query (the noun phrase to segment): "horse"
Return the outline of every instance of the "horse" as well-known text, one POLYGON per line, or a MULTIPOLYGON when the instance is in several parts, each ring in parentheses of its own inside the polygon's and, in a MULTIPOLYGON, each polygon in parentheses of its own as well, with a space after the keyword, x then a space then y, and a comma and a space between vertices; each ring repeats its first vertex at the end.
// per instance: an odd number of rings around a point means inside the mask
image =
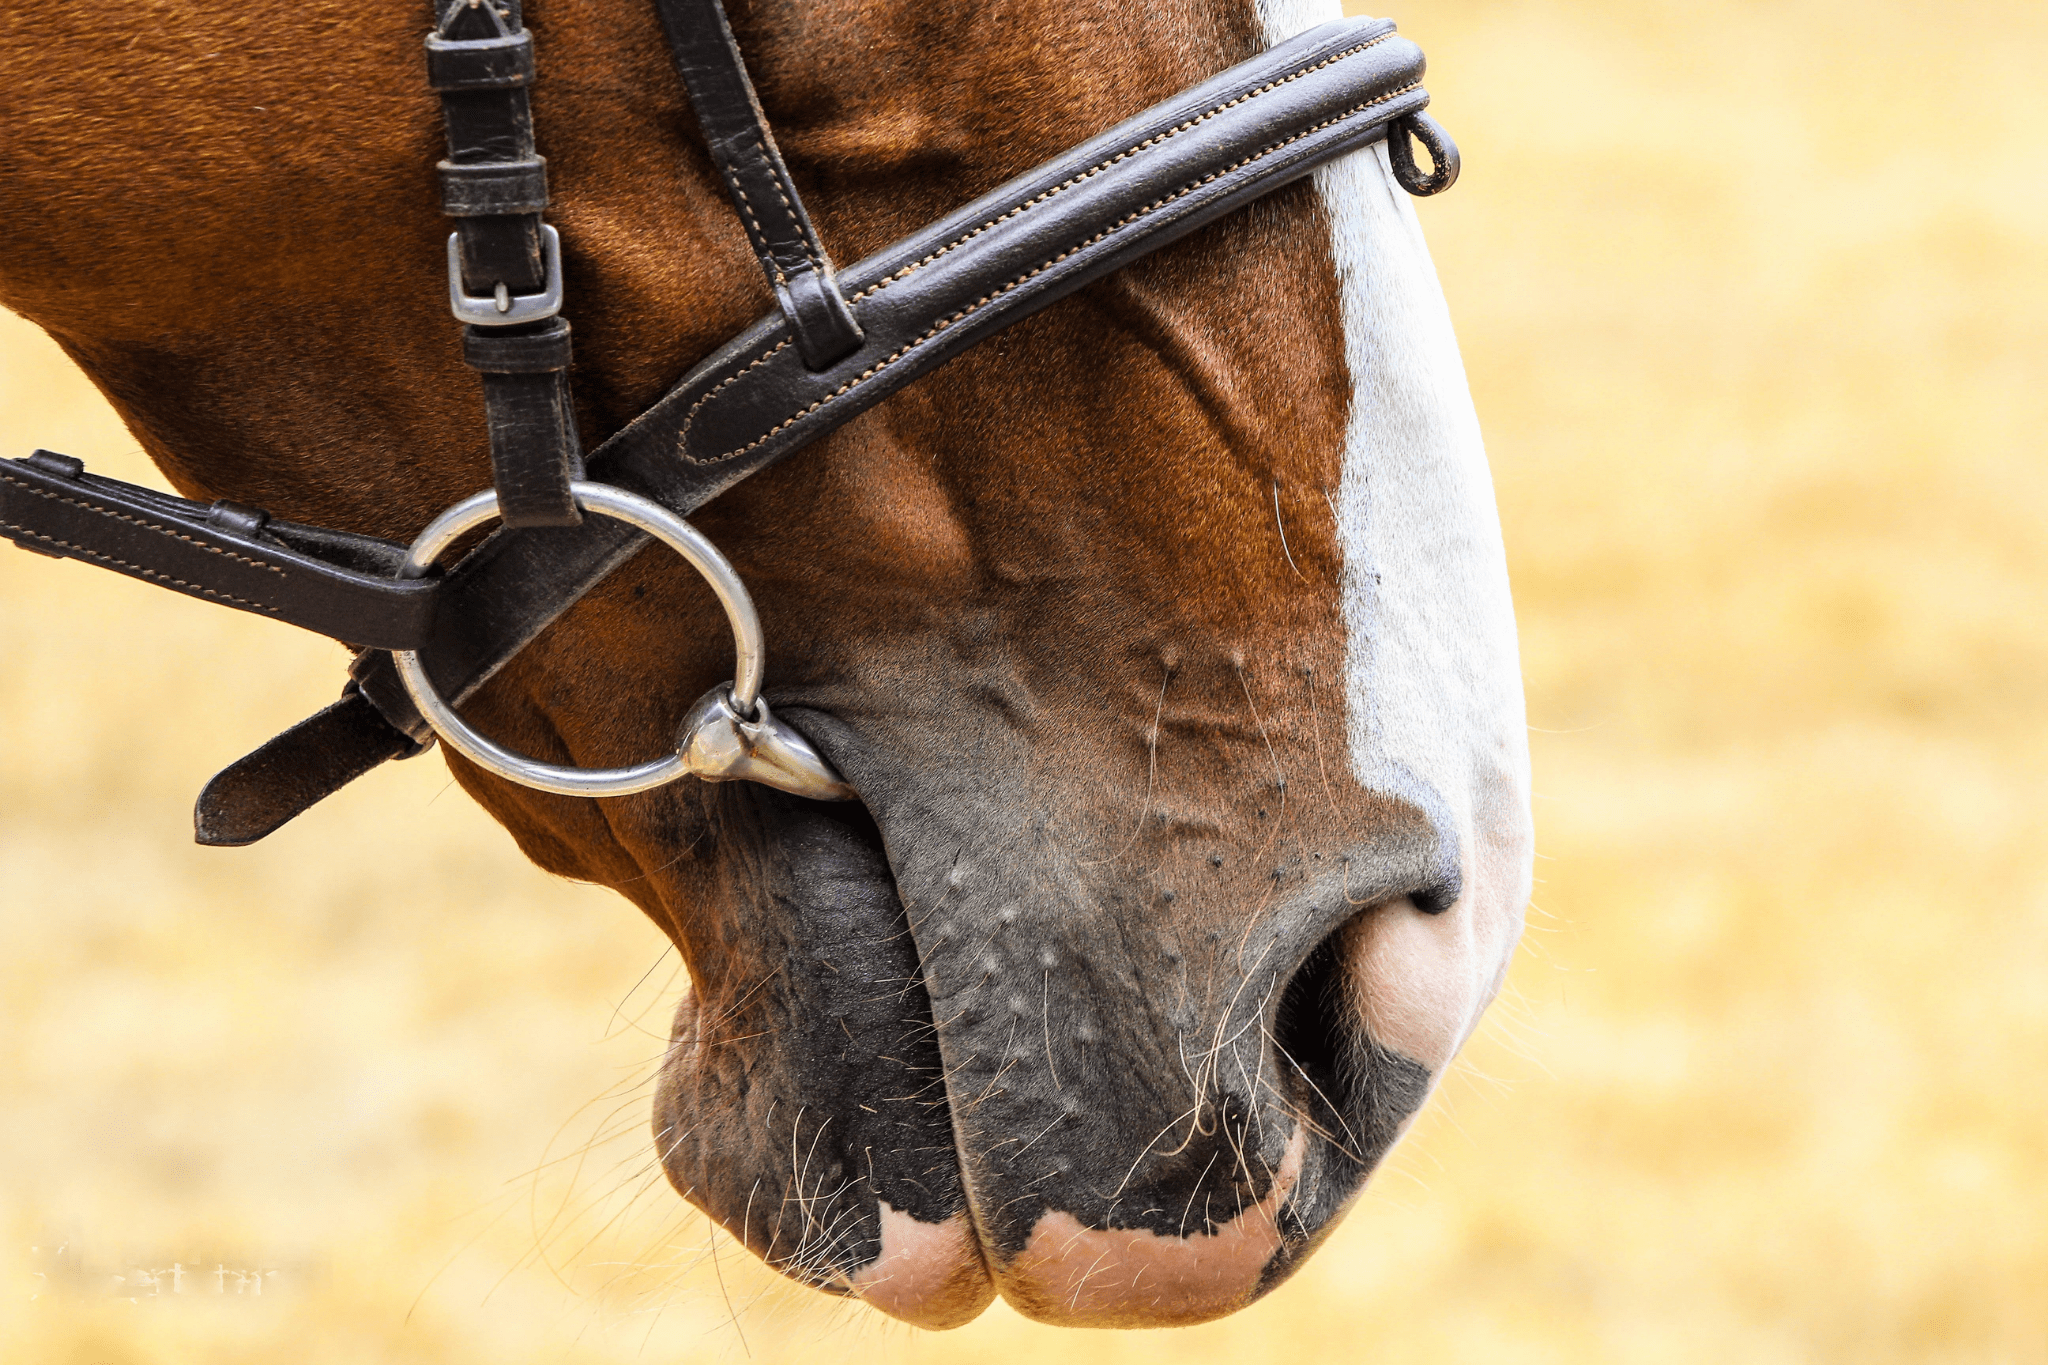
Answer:
MULTIPOLYGON (((655 1152, 675 1189, 778 1271, 926 1328, 964 1324, 1000 1295, 1032 1319, 1091 1327, 1189 1324, 1233 1312, 1279 1284, 1325 1239, 1419 1110, 1502 983, 1529 895, 1532 833, 1515 627, 1489 472, 1448 313, 1416 218, 1380 144, 1354 154, 1071 296, 960 357, 693 518, 751 584, 772 644, 768 695, 859 796, 816 802, 750 782, 684 782, 601 801, 514 786, 450 754, 453 776, 544 870, 617 889, 670 937, 690 971, 652 1105, 655 1152)), ((290 520, 403 539, 492 478, 475 385, 432 298, 445 225, 433 197, 439 121, 418 71, 425 12, 318 0, 278 10, 200 0, 180 6, 12 6, 0 22, 0 213, 10 225, 0 303, 43 327, 92 379, 180 493, 260 506, 290 520)), ((855 259, 1139 109, 1336 14, 1335 0, 1168 0, 1137 10, 1096 0, 915 4, 894 0, 740 0, 730 18, 791 170, 833 252, 855 259)), ((768 304, 648 5, 531 0, 524 15, 546 60, 532 95, 577 323, 576 416, 585 433, 612 433, 768 304)), ((508 664, 465 708, 478 730, 550 761, 607 765, 660 749, 673 718, 731 668, 721 608, 683 565, 650 553, 632 559, 508 664)))

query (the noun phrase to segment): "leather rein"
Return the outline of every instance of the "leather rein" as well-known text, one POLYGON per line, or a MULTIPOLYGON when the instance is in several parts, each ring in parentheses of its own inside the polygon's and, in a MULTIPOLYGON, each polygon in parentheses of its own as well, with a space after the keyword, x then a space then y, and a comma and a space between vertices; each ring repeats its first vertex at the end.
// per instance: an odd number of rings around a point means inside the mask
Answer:
POLYGON ((518 0, 436 0, 437 22, 425 41, 429 83, 440 96, 449 156, 438 165, 448 237, 449 309, 463 325, 463 358, 482 378, 494 484, 443 513, 412 544, 281 521, 232 501, 195 502, 85 472, 80 460, 46 451, 0 462, 0 533, 24 549, 92 564, 329 636, 357 652, 343 698, 220 772, 201 793, 194 815, 200 844, 250 844, 382 762, 423 752, 438 737, 487 769, 521 784, 577 795, 621 795, 687 776, 760 781, 809 798, 849 798, 853 793, 803 737, 776 719, 760 695, 766 648, 744 583, 684 517, 737 483, 797 451, 969 347, 1089 283, 1342 156, 1384 138, 1399 183, 1416 196, 1446 190, 1459 173, 1456 146, 1425 112, 1422 53, 1386 20, 1350 19, 1320 25, 1133 117, 842 271, 835 269, 786 170, 719 0, 654 0, 713 161, 773 292, 777 307, 703 360, 650 408, 586 456, 570 402, 571 328, 563 310, 562 242, 546 221, 547 163, 536 152, 527 91, 537 68, 518 0), (736 672, 683 719, 675 753, 629 768, 593 770, 545 765, 504 750, 467 727, 455 710, 515 654, 652 538, 670 545, 710 581, 735 632, 736 672), (495 519, 500 527, 444 573, 434 563, 459 538, 495 519), (1427 173, 1415 161, 1414 140, 1430 152, 1427 173))

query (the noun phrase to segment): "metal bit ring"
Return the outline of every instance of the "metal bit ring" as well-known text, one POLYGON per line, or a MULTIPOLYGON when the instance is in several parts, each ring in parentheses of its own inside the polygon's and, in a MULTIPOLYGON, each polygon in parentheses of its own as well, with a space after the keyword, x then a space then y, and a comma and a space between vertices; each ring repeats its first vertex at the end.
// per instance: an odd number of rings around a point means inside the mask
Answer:
MULTIPOLYGON (((692 774, 711 780, 744 778, 819 799, 847 799, 852 791, 802 737, 774 720, 760 697, 764 651, 760 621, 743 583, 717 548, 680 517, 652 501, 610 485, 576 481, 570 488, 578 507, 631 524, 673 548, 708 581, 732 626, 737 657, 734 683, 717 688, 694 708, 673 754, 632 767, 592 769, 545 764, 507 750, 473 730, 436 691, 416 651, 395 651, 393 656, 405 688, 437 735, 474 763, 519 785, 571 796, 618 796, 644 791, 692 774)), ((459 537, 499 515, 496 492, 487 489, 456 504, 432 521, 411 546, 401 577, 420 577, 459 537)))

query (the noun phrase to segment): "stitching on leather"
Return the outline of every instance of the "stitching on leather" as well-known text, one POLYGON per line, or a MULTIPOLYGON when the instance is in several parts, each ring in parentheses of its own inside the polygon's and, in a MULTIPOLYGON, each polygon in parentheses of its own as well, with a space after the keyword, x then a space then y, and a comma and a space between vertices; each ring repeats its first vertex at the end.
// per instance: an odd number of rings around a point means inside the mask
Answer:
POLYGON ((751 202, 742 185, 736 163, 727 167, 726 175, 743 211, 758 253, 765 259, 773 270, 776 283, 786 285, 786 278, 779 264, 775 259, 772 247, 756 215, 751 202))
POLYGON ((54 547, 58 547, 96 561, 130 571, 146 579, 276 616, 283 608, 241 598, 181 579, 34 530, 11 522, 0 521, 0 527, 54 547))
POLYGON ((848 302, 856 302, 884 289, 998 225, 1048 200, 1134 155, 1189 130, 1249 100, 1380 45, 1397 35, 1392 30, 1255 88, 1110 157, 998 215, 853 296, 848 302))
POLYGON ((1418 81, 1356 106, 1294 134, 1228 166, 1219 169, 1139 209, 933 325, 923 333, 838 388, 786 418, 748 444, 711 457, 696 457, 687 450, 687 435, 698 411, 721 390, 789 345, 785 339, 721 381, 693 403, 678 431, 676 450, 687 460, 700 466, 721 463, 758 447, 785 429, 860 386, 939 334, 989 303, 1072 256, 1094 246, 1140 218, 1288 145, 1420 88, 1418 81))
MULTIPOLYGON (((793 339, 786 337, 742 367, 720 383, 719 388, 734 382, 746 373, 768 362, 773 356, 793 345, 793 339)), ((693 405, 679 433, 679 441, 682 434, 687 432, 690 419, 711 393, 707 393, 698 403, 693 405)), ((716 387, 711 392, 716 393, 716 387)))
MULTIPOLYGON (((36 496, 76 507, 91 514, 127 523, 274 574, 282 578, 289 576, 287 570, 277 565, 248 557, 175 529, 59 494, 1 473, 0 481, 22 489, 36 496)), ((125 561, 109 560, 118 564, 125 561)))
POLYGON ((791 234, 795 237, 814 271, 822 270, 818 254, 813 248, 810 238, 797 216, 792 200, 793 189, 785 181, 782 168, 766 156, 766 146, 757 135, 756 143, 776 185, 777 194, 782 204, 791 234))
MULTIPOLYGON (((758 163, 767 170, 782 206, 789 233, 793 236, 813 270, 823 269, 819 257, 796 214, 789 189, 768 154, 764 141, 758 135, 753 138, 758 163)), ((754 207, 741 182, 737 160, 727 167, 726 175, 745 215, 759 253, 773 270, 776 283, 787 287, 787 276, 775 257, 774 247, 757 217, 754 207)))

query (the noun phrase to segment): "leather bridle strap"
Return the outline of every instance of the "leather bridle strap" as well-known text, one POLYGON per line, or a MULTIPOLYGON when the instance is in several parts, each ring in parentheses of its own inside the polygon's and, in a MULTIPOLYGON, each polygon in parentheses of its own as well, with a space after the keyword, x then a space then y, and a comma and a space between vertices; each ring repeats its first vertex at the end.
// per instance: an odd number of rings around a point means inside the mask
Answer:
POLYGON ((773 138, 720 0, 655 0, 677 66, 713 160, 770 285, 780 311, 807 366, 819 371, 859 348, 863 337, 773 138))
MULTIPOLYGON (((785 318, 769 314, 701 363, 649 410, 591 454, 589 477, 638 492, 684 515, 850 419, 954 355, 1091 282, 1341 155, 1386 136, 1389 125, 1419 112, 1429 98, 1420 84, 1423 55, 1385 20, 1355 20, 1320 26, 1146 112, 989 193, 946 218, 847 268, 843 276, 866 335, 858 351, 820 372, 802 363, 785 318)), ((606 521, 570 531, 501 532, 450 574, 425 659, 438 691, 459 705, 538 633, 645 543, 639 533, 606 521)), ((417 740, 429 734, 384 655, 366 653, 350 671, 382 715, 417 740)))
POLYGON ((505 527, 575 526, 583 519, 568 489, 584 470, 566 373, 571 357, 569 321, 560 316, 563 271, 559 238, 541 219, 548 197, 545 160, 536 153, 528 88, 535 71, 532 35, 521 26, 518 0, 501 5, 477 0, 437 0, 437 25, 426 41, 429 84, 440 94, 449 157, 438 165, 444 212, 456 222, 450 252, 451 307, 464 323, 464 360, 481 375, 498 502, 505 527))
POLYGON ((76 458, 38 450, 25 459, 0 461, 0 533, 26 549, 59 558, 74 558, 199 598, 311 629, 360 648, 417 649, 429 641, 440 585, 432 580, 397 578, 406 550, 397 543, 276 520, 260 511, 222 500, 206 505, 86 472, 76 458))
MULTIPOLYGON (((1397 130, 1396 175, 1411 192, 1434 192, 1456 176, 1456 150, 1423 112, 1422 54, 1385 21, 1347 20, 1315 28, 1127 121, 845 270, 838 285, 793 192, 786 216, 748 225, 771 279, 779 269, 778 307, 691 370, 667 395, 588 457, 588 478, 641 494, 682 515, 808 444, 978 341, 1254 199, 1397 130), (857 329, 852 350, 831 359, 835 334, 827 292, 844 303, 857 329), (1423 177, 1405 145, 1410 136, 1426 142, 1435 168, 1423 177)), ((321 561, 388 561, 389 542, 255 522, 224 503, 212 509, 62 469, 0 460, 0 531, 24 545, 104 564, 365 645, 344 698, 220 773, 201 795, 195 819, 202 844, 250 843, 384 760, 417 751, 430 735, 383 649, 417 648, 439 694, 459 705, 562 613, 641 548, 645 537, 615 521, 500 529, 443 578, 410 584, 317 571, 321 561), (338 623, 291 590, 267 606, 215 588, 210 572, 252 548, 299 553, 359 617, 338 623), (102 515, 79 507, 137 497, 160 500, 157 530, 140 536, 124 510, 102 515), (84 528, 54 533, 58 510, 84 528), (328 537, 325 553, 292 535, 328 537)), ((685 23, 677 59, 735 201, 789 183, 720 15, 714 39, 698 31, 710 0, 659 0, 669 24, 685 23)), ((526 209, 535 197, 491 201, 526 209)), ((545 335, 497 330, 488 339, 545 335)))

